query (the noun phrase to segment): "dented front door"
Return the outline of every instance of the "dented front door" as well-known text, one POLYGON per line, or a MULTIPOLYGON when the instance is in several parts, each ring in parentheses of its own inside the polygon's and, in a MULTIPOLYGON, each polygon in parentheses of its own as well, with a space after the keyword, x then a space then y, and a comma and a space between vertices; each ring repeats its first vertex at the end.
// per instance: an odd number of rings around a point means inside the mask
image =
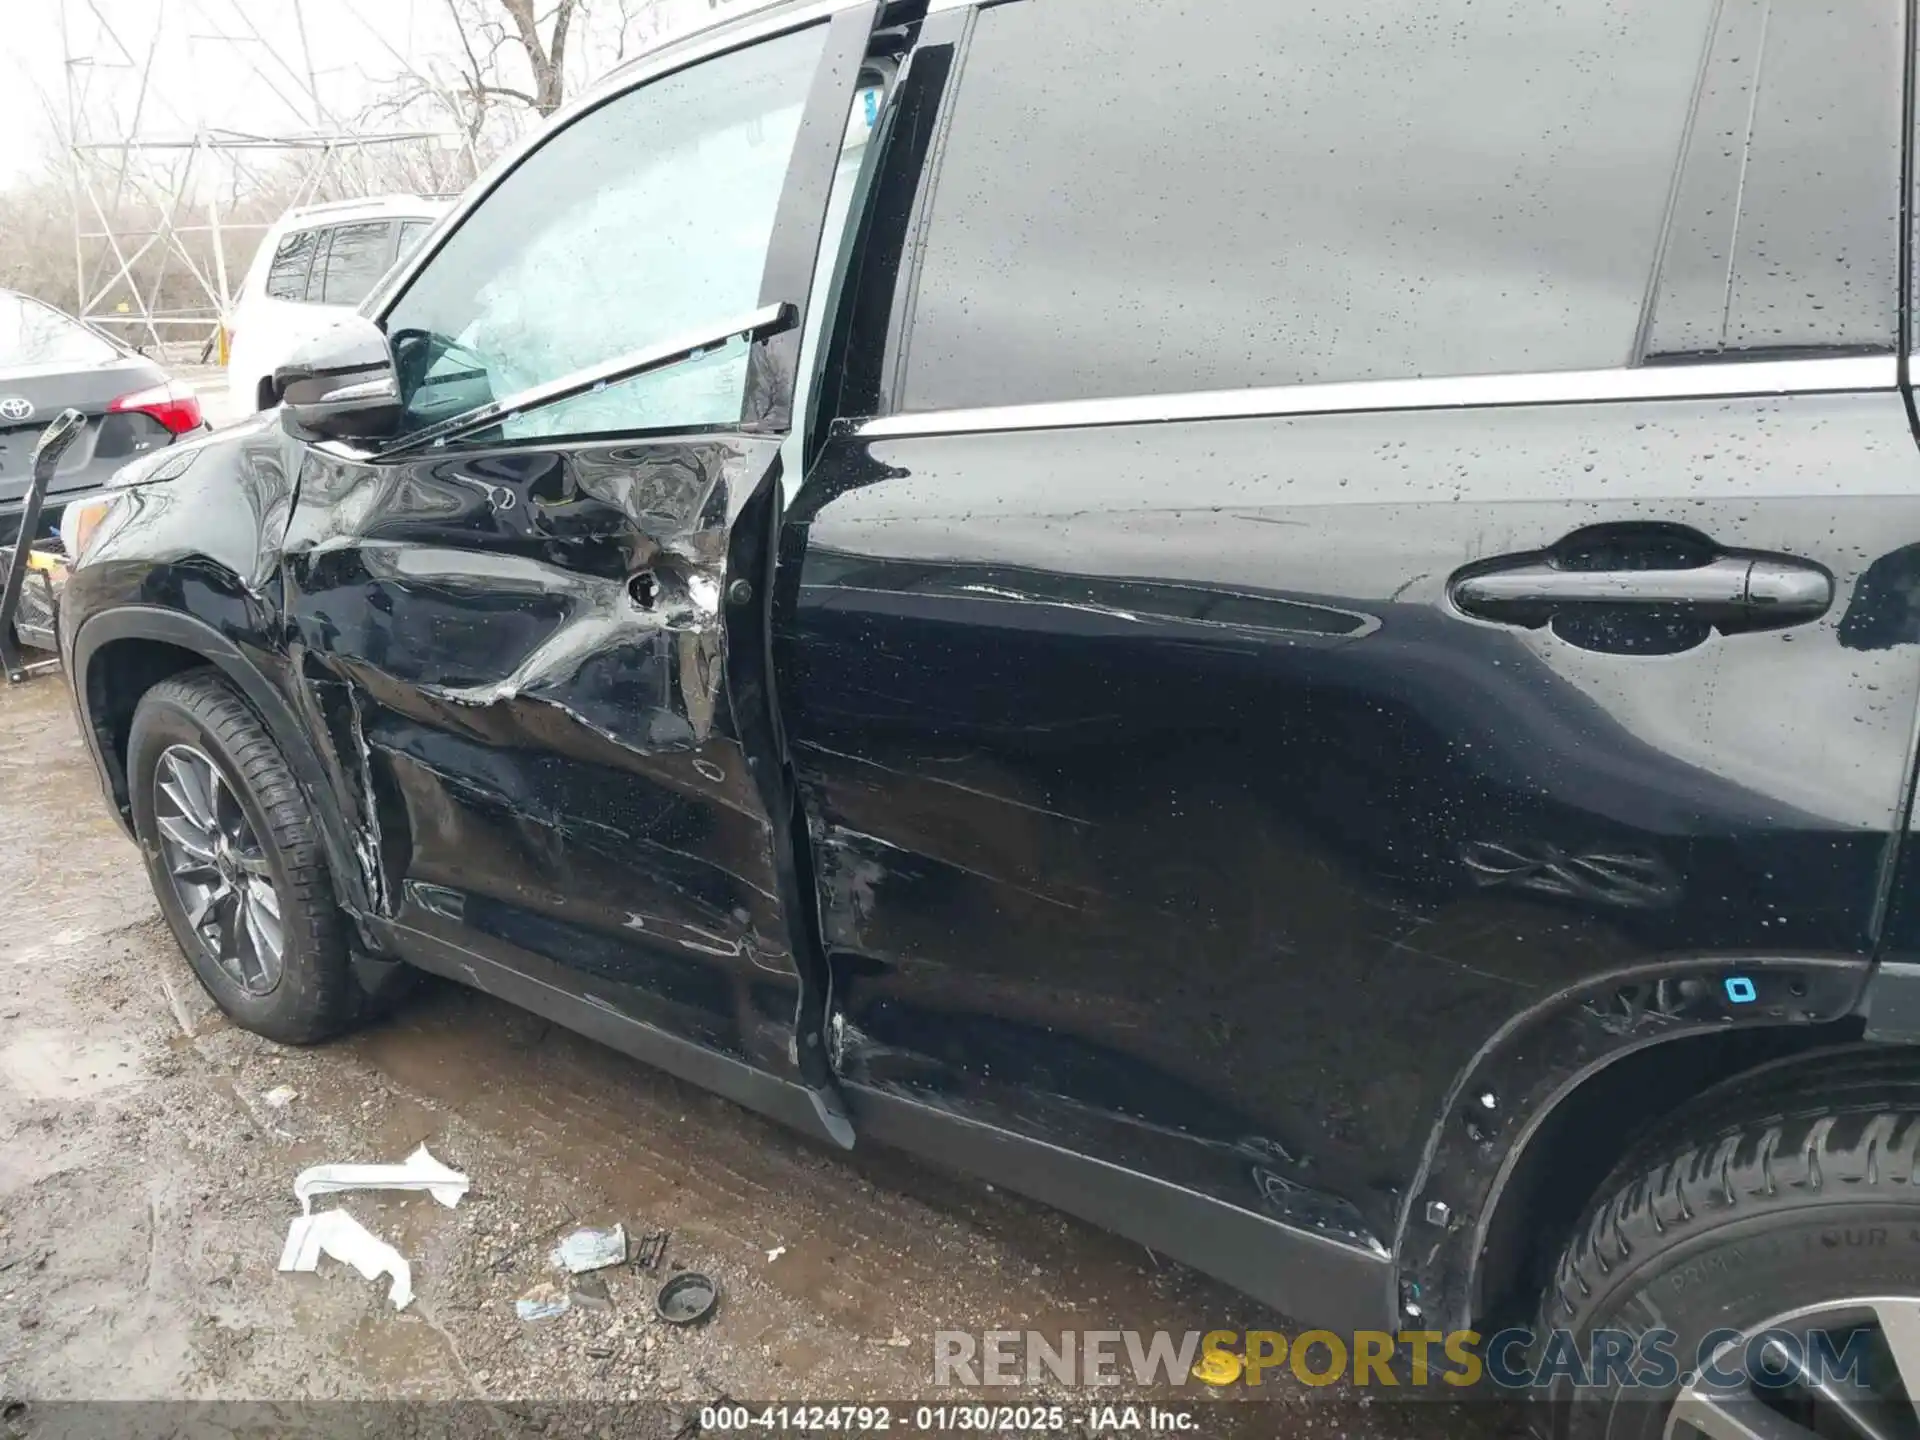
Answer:
POLYGON ((723 333, 734 316, 783 317, 641 376, 512 414, 478 436, 381 458, 325 443, 307 450, 286 549, 290 646, 313 731, 325 737, 341 793, 354 808, 379 927, 394 946, 485 986, 498 966, 655 1029, 768 1070, 790 1070, 803 949, 791 925, 791 853, 764 671, 759 582, 778 496, 778 451, 791 409, 793 356, 821 220, 873 5, 817 4, 716 55, 635 85, 558 126, 445 235, 383 313, 410 432, 684 334, 723 333))

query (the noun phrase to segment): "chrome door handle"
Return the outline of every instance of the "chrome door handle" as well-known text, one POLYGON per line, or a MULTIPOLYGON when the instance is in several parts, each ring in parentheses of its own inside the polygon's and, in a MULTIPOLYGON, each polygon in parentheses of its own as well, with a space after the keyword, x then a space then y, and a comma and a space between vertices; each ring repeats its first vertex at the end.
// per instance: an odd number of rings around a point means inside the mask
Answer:
POLYGON ((1725 630, 1753 630, 1805 623, 1824 615, 1833 601, 1833 581, 1824 569, 1791 559, 1727 555, 1700 566, 1666 569, 1584 570, 1564 568, 1538 558, 1457 578, 1449 589, 1454 603, 1465 614, 1488 621, 1537 628, 1561 614, 1587 607, 1682 613, 1725 630))

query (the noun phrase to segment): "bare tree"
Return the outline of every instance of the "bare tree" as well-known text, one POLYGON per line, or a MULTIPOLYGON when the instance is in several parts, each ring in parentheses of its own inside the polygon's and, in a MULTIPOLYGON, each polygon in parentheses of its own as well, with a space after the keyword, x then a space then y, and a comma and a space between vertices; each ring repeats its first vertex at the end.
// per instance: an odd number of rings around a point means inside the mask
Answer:
POLYGON ((541 115, 548 115, 558 108, 564 99, 566 50, 570 30, 582 0, 555 0, 547 16, 549 28, 544 41, 540 34, 540 20, 535 13, 535 0, 497 0, 510 19, 533 76, 535 90, 530 102, 541 115))
MULTIPOLYGON (((544 0, 502 0, 445 0, 461 28, 469 75, 492 97, 516 101, 544 117, 561 106, 569 89, 568 66, 585 34, 589 70, 597 70, 622 61, 660 39, 663 0, 544 0), (500 83, 496 77, 503 47, 511 49, 531 80, 529 89, 500 83)), ((717 8, 723 0, 708 0, 709 8, 717 8)))
MULTIPOLYGON (((594 0, 587 16, 602 23, 600 30, 610 25, 612 32, 610 39, 602 33, 599 38, 602 47, 608 50, 608 67, 622 64, 631 53, 640 53, 659 40, 662 22, 659 0, 609 0, 594 0)), ((710 7, 716 0, 709 0, 710 7)))
MULTIPOLYGON (((76 293, 74 216, 82 201, 70 187, 65 109, 44 92, 46 166, 0 185, 0 286, 20 289, 66 306, 136 313, 144 300, 160 311, 186 311, 206 305, 193 273, 214 273, 213 243, 204 233, 183 234, 179 246, 144 245, 181 203, 197 203, 211 191, 220 194, 226 268, 235 278, 244 272, 258 234, 291 204, 389 191, 448 193, 463 189, 495 157, 591 79, 665 39, 677 0, 439 0, 421 8, 429 23, 407 43, 388 39, 389 28, 368 24, 368 14, 387 0, 335 0, 344 16, 359 23, 370 49, 391 67, 348 129, 416 131, 422 138, 367 148, 220 161, 194 173, 186 202, 173 197, 175 175, 156 170, 139 183, 110 183, 100 196, 104 216, 85 208, 82 228, 113 232, 125 254, 126 272, 116 278, 112 242, 89 238, 87 276, 84 295, 76 293)), ((708 11, 751 10, 766 0, 707 0, 708 11)))

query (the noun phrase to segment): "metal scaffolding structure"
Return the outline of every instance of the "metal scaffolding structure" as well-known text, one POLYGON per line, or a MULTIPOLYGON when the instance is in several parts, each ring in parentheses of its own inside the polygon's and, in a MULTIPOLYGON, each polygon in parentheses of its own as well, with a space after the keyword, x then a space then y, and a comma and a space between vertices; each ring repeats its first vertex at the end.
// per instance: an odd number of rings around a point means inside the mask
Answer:
POLYGON ((209 357, 226 332, 242 275, 238 264, 276 217, 235 214, 234 201, 260 185, 264 166, 272 165, 282 186, 293 170, 291 206, 337 196, 329 190, 354 187, 344 162, 375 147, 464 138, 424 129, 367 130, 330 111, 323 100, 302 0, 275 0, 281 22, 291 21, 292 45, 261 30, 259 0, 60 0, 76 286, 81 317, 143 346, 197 349, 209 357), (202 88, 240 75, 274 98, 273 110, 285 112, 285 127, 246 132, 212 123, 197 100, 192 114, 157 92, 153 81, 162 48, 183 45, 202 88))

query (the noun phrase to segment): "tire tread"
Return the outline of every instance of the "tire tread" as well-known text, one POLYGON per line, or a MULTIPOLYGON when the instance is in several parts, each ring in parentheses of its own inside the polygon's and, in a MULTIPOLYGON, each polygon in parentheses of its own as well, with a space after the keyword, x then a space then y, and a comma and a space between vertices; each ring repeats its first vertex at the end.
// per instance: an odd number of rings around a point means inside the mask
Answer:
MULTIPOLYGON (((1587 1316, 1603 1306, 1625 1261, 1639 1250, 1667 1250, 1702 1231, 1734 1219, 1802 1208, 1815 1198, 1912 1199, 1920 1169, 1920 1084, 1875 1088, 1855 1072, 1809 1087, 1803 1073, 1792 1105, 1764 1104, 1771 1097, 1756 1093, 1744 1118, 1727 1117, 1698 1127, 1694 1141, 1679 1141, 1663 1156, 1640 1155, 1591 1208, 1559 1259, 1542 1299, 1541 1326, 1578 1327, 1587 1316)), ((1879 1073, 1882 1057, 1867 1056, 1858 1068, 1879 1073)), ((1899 1076, 1910 1082, 1914 1077, 1910 1053, 1899 1076)))

